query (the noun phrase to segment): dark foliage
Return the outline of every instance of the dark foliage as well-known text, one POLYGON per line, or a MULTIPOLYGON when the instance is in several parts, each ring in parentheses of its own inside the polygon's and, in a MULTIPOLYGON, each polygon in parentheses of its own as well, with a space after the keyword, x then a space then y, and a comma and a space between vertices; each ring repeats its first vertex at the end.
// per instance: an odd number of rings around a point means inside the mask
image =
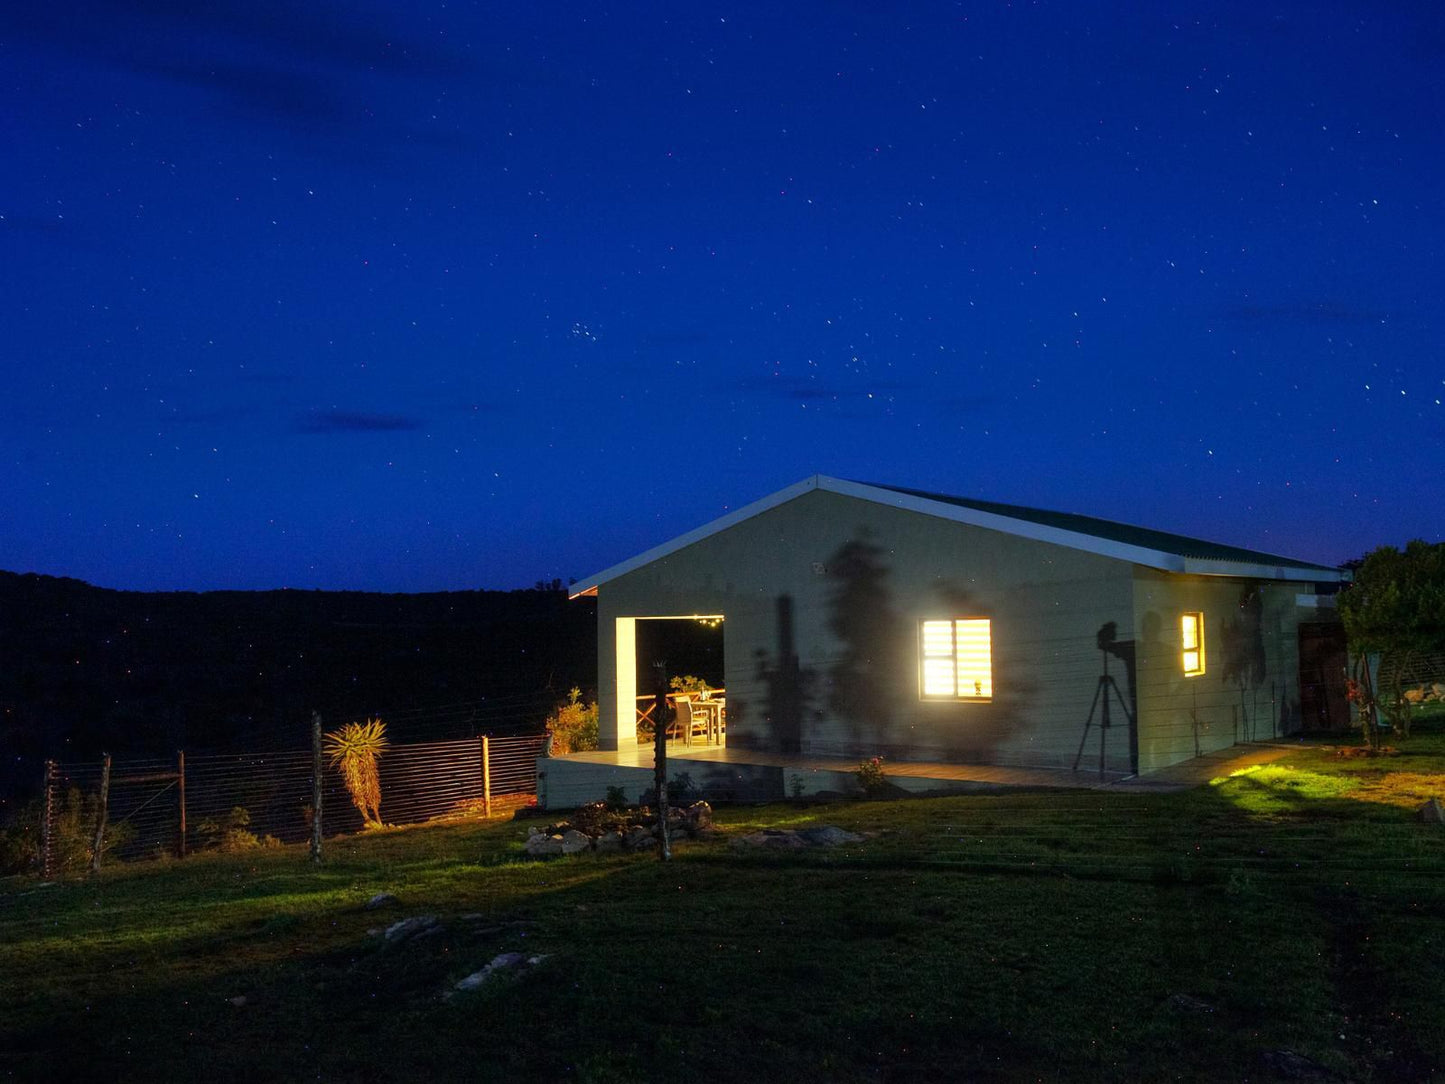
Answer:
POLYGON ((14 796, 38 788, 44 758, 90 759, 105 751, 124 757, 171 755, 177 747, 195 751, 301 748, 309 741, 309 712, 320 711, 328 725, 384 711, 399 741, 536 730, 556 700, 574 685, 589 688, 595 680, 596 632, 593 600, 570 601, 562 590, 450 592, 415 595, 309 591, 137 593, 100 589, 72 579, 0 573, 0 746, 8 752, 0 772, 0 794, 14 796), (422 715, 410 722, 395 711, 456 704, 472 705, 468 711, 422 715))

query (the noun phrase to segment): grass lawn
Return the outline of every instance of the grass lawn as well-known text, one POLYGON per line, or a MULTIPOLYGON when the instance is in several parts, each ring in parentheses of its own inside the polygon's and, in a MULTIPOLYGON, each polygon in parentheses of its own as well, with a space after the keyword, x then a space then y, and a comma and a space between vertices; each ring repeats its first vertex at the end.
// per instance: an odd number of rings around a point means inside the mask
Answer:
POLYGON ((520 851, 525 822, 463 822, 331 840, 319 871, 298 847, 113 868, 96 878, 39 888, 33 880, 0 881, 0 1074, 18 1079, 763 1081, 1285 1079, 1284 1049, 1312 1060, 1319 1080, 1426 1080, 1445 1071, 1445 828, 1416 823, 1410 811, 1430 794, 1445 798, 1445 733, 1431 725, 1384 758, 1343 757, 1323 745, 1189 793, 1053 792, 853 804, 741 807, 717 811, 726 832, 826 823, 877 834, 863 844, 782 854, 739 850, 726 841, 683 844, 670 864, 629 854, 529 860, 520 851), (547 954, 542 964, 445 1001, 441 994, 500 951, 547 954), (392 947, 369 930, 423 912, 443 919, 442 934, 392 947), (380 890, 396 894, 400 906, 368 913, 362 905, 380 890))

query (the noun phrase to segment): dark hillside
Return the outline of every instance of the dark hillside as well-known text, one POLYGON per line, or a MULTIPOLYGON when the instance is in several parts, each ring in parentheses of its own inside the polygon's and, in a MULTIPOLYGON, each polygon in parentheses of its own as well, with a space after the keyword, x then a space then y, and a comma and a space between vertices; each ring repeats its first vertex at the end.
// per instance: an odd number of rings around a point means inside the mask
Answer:
POLYGON ((0 572, 0 746, 5 755, 0 791, 29 790, 38 780, 43 758, 89 759, 106 750, 118 756, 167 755, 178 748, 200 751, 304 747, 310 711, 319 710, 328 726, 370 713, 383 713, 395 741, 538 729, 549 707, 573 685, 595 684, 596 650, 595 603, 590 599, 569 601, 564 590, 476 591, 409 595, 285 590, 261 592, 145 593, 107 590, 69 579, 0 572))

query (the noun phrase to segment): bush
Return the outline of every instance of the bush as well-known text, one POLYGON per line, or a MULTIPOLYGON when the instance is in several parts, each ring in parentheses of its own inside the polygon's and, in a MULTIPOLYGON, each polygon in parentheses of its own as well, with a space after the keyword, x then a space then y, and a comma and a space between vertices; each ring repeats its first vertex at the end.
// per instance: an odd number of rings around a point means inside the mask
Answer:
POLYGON ((259 837, 248 829, 250 815, 246 808, 238 806, 221 818, 208 818, 197 824, 196 835, 202 849, 217 850, 227 854, 259 848, 281 847, 280 840, 270 834, 259 837))
MULTIPOLYGON (((700 788, 692 780, 690 773, 682 772, 674 776, 670 775, 667 783, 668 807, 678 807, 688 805, 699 798, 701 794, 700 788)), ((658 806, 656 787, 651 787, 640 795, 639 803, 644 806, 658 806)))
POLYGON ((883 757, 875 756, 860 763, 854 774, 861 789, 866 796, 877 796, 887 789, 887 781, 883 766, 883 757))
POLYGON ((9 823, 0 829, 0 875, 35 872, 39 871, 41 839, 40 825, 41 819, 41 805, 37 800, 16 810, 9 823))
POLYGON ((575 687, 570 690, 567 702, 558 706, 547 719, 545 725, 552 738, 551 752, 557 755, 598 749, 598 707, 596 702, 583 703, 580 688, 575 687))
MULTIPOLYGON (((51 847, 53 873, 80 872, 87 868, 91 859, 99 807, 99 796, 83 794, 77 787, 70 787, 57 801, 52 824, 51 847)), ((0 874, 40 872, 41 862, 43 802, 35 801, 19 809, 10 822, 0 833, 0 874)), ((101 853, 108 854, 125 846, 134 839, 135 831, 129 823, 108 822, 101 853)))
POLYGON ((673 676, 669 683, 673 693, 694 693, 711 691, 711 687, 706 680, 693 675, 673 676))

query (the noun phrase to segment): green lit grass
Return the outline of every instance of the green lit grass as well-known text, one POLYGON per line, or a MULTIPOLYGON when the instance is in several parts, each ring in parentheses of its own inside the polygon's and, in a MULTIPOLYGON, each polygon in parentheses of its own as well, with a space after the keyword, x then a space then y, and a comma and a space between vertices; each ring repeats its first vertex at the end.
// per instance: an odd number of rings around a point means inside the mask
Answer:
POLYGON ((1445 1066, 1438 976, 1445 973, 1445 832, 1413 822, 1407 796, 1445 781, 1445 738, 1428 729, 1387 758, 1344 758, 1324 746, 1178 796, 1065 791, 880 803, 735 808, 718 813, 727 831, 826 823, 876 834, 861 846, 789 854, 741 853, 724 842, 682 845, 673 864, 626 856, 530 861, 520 853, 524 824, 470 822, 329 841, 321 870, 297 848, 108 870, 96 879, 37 889, 33 881, 0 881, 0 1074, 37 1078, 188 1079, 715 1081, 1270 1079, 1261 1052, 1288 1047, 1352 1081, 1425 1080, 1445 1066), (502 950, 551 954, 535 972, 447 1002, 440 993, 502 950), (418 912, 442 916, 446 932, 405 949, 387 948, 367 930, 418 912), (361 905, 378 890, 398 894, 402 909, 368 914, 361 905))

